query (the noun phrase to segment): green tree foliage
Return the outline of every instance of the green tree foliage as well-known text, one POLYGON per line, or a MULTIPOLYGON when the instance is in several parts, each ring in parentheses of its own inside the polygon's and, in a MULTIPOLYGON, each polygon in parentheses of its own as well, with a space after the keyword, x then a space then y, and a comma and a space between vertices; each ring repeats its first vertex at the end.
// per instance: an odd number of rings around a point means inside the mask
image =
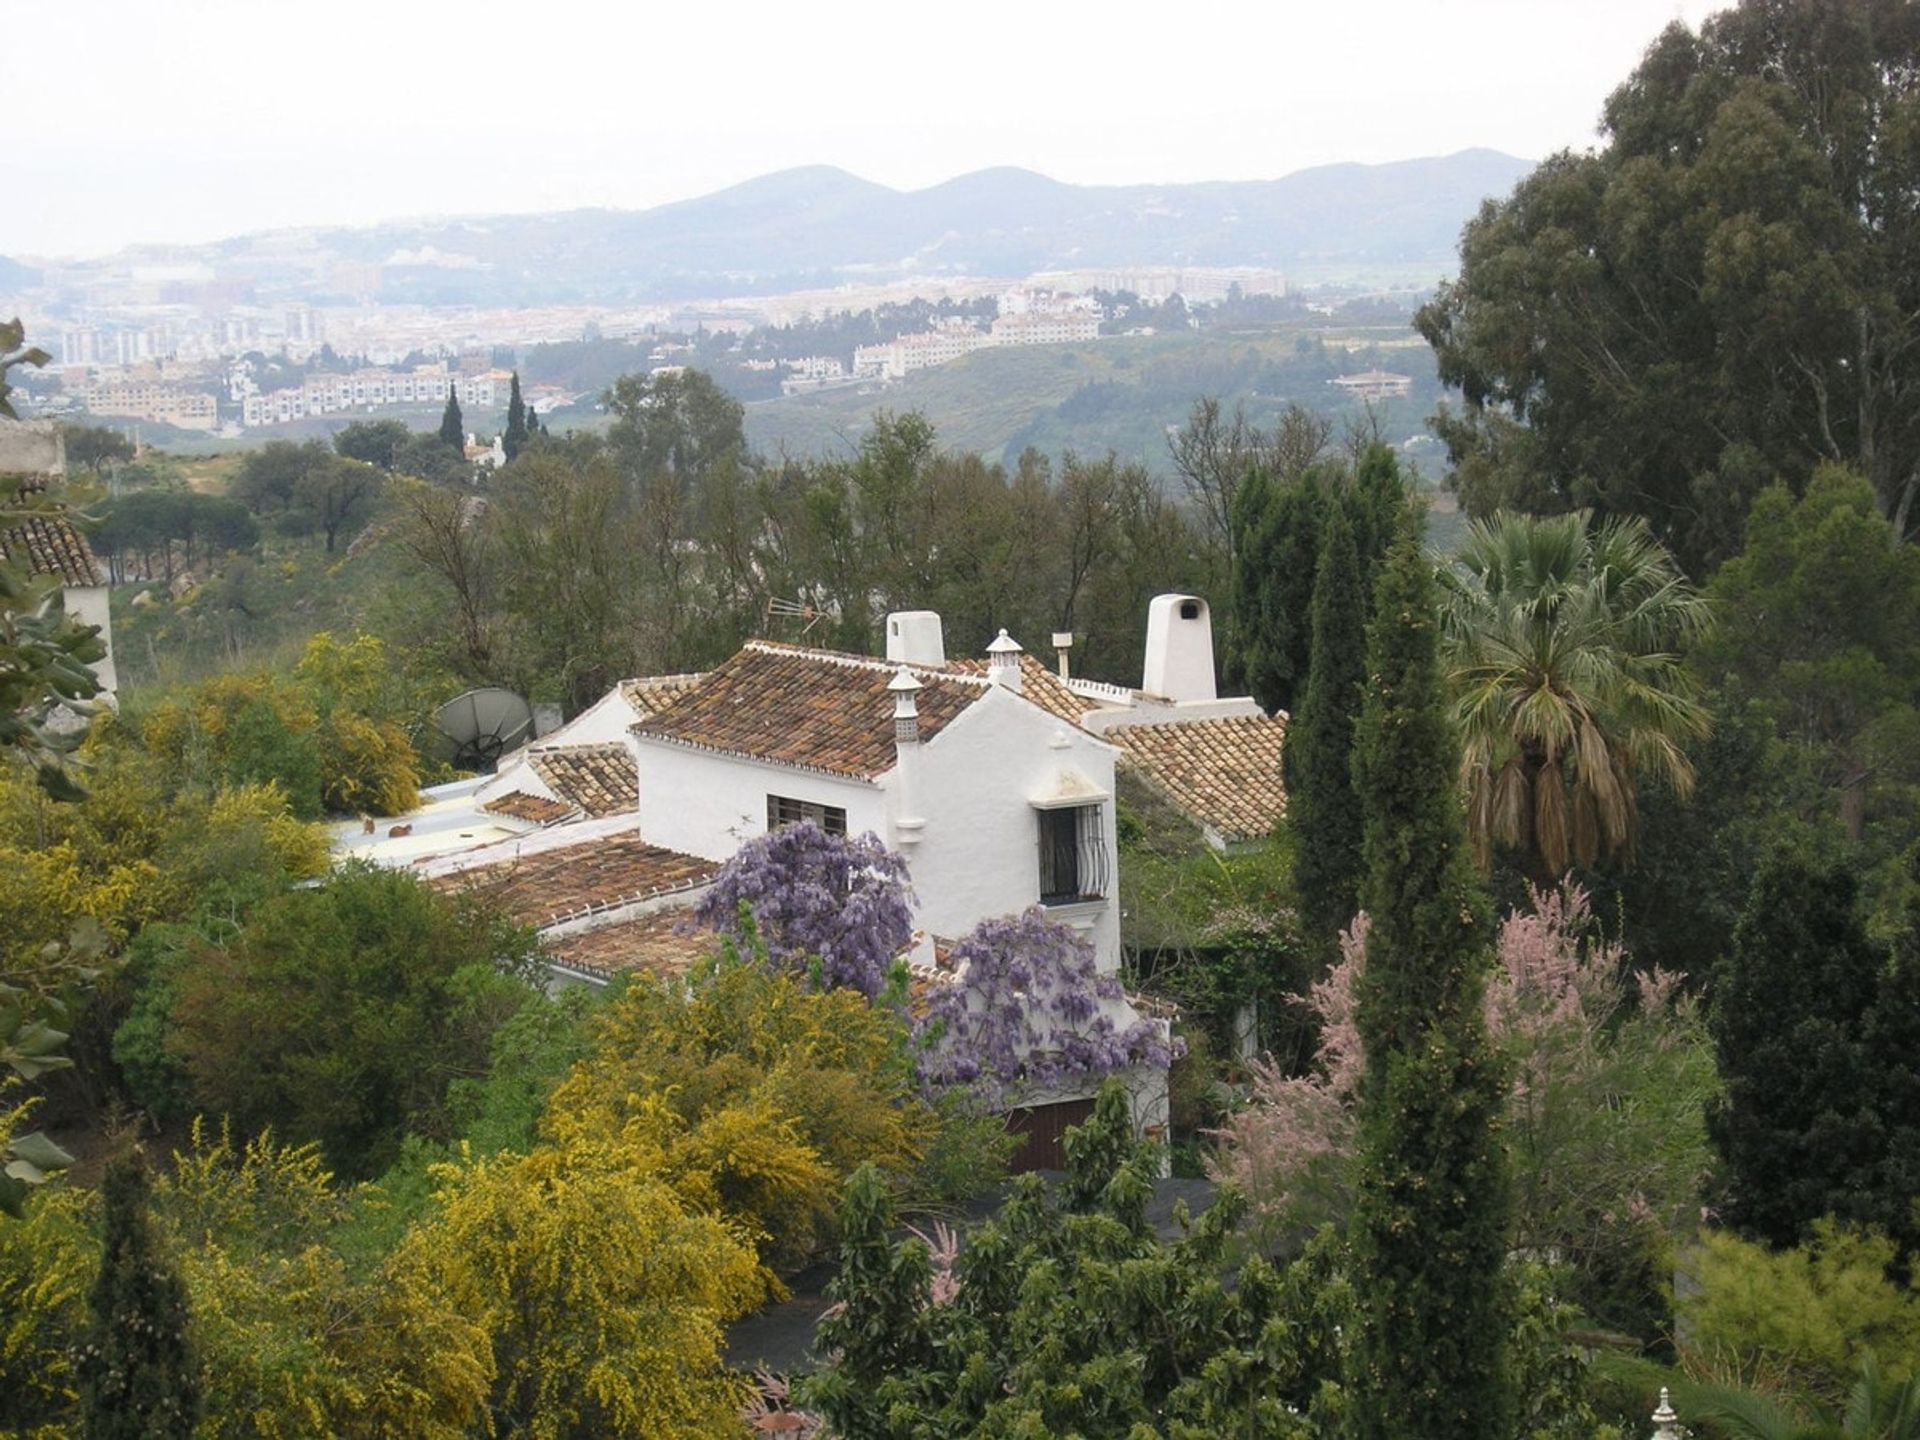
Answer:
POLYGON ((1694 678, 1680 663, 1679 648, 1707 631, 1711 613, 1638 518, 1593 523, 1586 512, 1548 518, 1505 513, 1474 524, 1453 568, 1446 572, 1443 659, 1462 740, 1469 827, 1480 862, 1489 865, 1495 844, 1517 848, 1536 880, 1553 884, 1576 858, 1582 866, 1632 857, 1641 777, 1656 777, 1684 798, 1693 786, 1693 768, 1683 746, 1704 737, 1711 725, 1694 678))
POLYGON ((406 424, 398 420, 353 421, 333 436, 334 449, 339 456, 371 465, 384 472, 394 473, 399 455, 414 436, 406 424))
POLYGON ((1366 701, 1356 736, 1356 781, 1365 817, 1363 902, 1371 918, 1367 967, 1355 1019, 1367 1060, 1359 1091, 1360 1169, 1350 1234, 1360 1318, 1351 1383, 1356 1437, 1397 1437, 1411 1415, 1420 1415, 1425 1435, 1471 1437, 1501 1432, 1512 1409, 1503 1369, 1508 1324, 1502 1268, 1507 1245, 1507 1169, 1498 1130, 1506 1089, 1480 1014, 1492 939, 1490 907, 1473 874, 1455 781, 1459 752, 1447 711, 1438 654, 1437 593, 1432 570, 1410 525, 1384 563, 1376 601, 1366 701))
POLYGON ((260 526, 245 504, 235 499, 180 489, 151 488, 134 491, 112 501, 88 537, 96 554, 107 563, 111 577, 117 584, 141 578, 173 580, 177 570, 212 563, 224 555, 251 550, 260 542, 260 526))
POLYGON ((421 763, 405 728, 417 724, 427 701, 391 666, 386 648, 375 636, 357 635, 343 643, 325 630, 310 638, 290 680, 263 669, 223 673, 152 708, 141 725, 143 742, 182 778, 227 785, 276 784, 302 818, 317 818, 322 812, 402 814, 416 803, 421 763))
POLYGON ((450 386, 446 405, 438 431, 438 437, 442 445, 453 450, 464 458, 466 435, 463 415, 455 391, 450 386))
POLYGON ((528 442, 529 434, 527 420, 528 412, 522 396, 519 376, 517 370, 512 373, 506 426, 502 438, 503 449, 508 463, 517 458, 528 442))
POLYGON ((623 471, 641 484, 663 474, 677 478, 684 485, 744 456, 743 409, 706 372, 683 369, 620 377, 602 399, 616 418, 609 438, 623 471))
POLYGON ((1797 502, 1783 486, 1770 487, 1755 503, 1747 522, 1744 548, 1718 571, 1708 593, 1724 611, 1718 640, 1703 648, 1698 663, 1735 699, 1765 705, 1781 737, 1799 749, 1825 786, 1852 840, 1862 841, 1876 822, 1895 827, 1889 838, 1899 847, 1913 837, 1914 786, 1920 779, 1914 744, 1920 733, 1920 551, 1896 544, 1893 527, 1876 513, 1874 491, 1866 481, 1837 467, 1822 467, 1797 502))
POLYGON ((82 466, 97 476, 105 468, 135 459, 135 446, 121 431, 103 426, 66 425, 62 428, 67 464, 82 466))
POLYGON ((1366 630, 1369 607, 1351 525, 1342 506, 1334 506, 1328 515, 1313 592, 1311 665, 1303 702, 1288 731, 1283 755, 1288 801, 1286 827, 1295 847, 1294 874, 1302 917, 1310 935, 1327 948, 1357 912, 1362 863, 1362 815, 1353 786, 1352 744, 1366 676, 1366 630))
POLYGON ((471 482, 474 472, 464 455, 464 441, 461 450, 456 451, 447 445, 435 433, 415 433, 395 450, 392 470, 394 474, 412 477, 445 486, 462 486, 471 482))
POLYGON ((534 948, 530 935, 472 901, 438 896, 408 874, 350 865, 319 888, 290 892, 259 905, 244 928, 222 944, 199 942, 177 974, 171 1046, 189 1076, 194 1100, 252 1130, 270 1127, 297 1141, 318 1140, 337 1171, 357 1178, 377 1173, 393 1161, 404 1133, 445 1137, 450 1131, 446 1090, 452 1078, 484 1072, 491 1034, 523 1001, 534 948))
POLYGON ((1229 525, 1232 538, 1233 633, 1238 671, 1256 700, 1267 710, 1293 710, 1303 699, 1311 670, 1312 610, 1316 574, 1331 508, 1344 508, 1353 535, 1360 592, 1370 600, 1378 567, 1393 539, 1406 506, 1404 483, 1391 449, 1378 443, 1362 446, 1353 465, 1332 461, 1302 464, 1302 457, 1324 444, 1324 429, 1291 439, 1285 425, 1265 452, 1250 449, 1242 459, 1248 467, 1234 490, 1229 525))
POLYGON ((17 317, 8 322, 0 322, 0 418, 17 419, 17 414, 10 400, 11 385, 7 373, 16 366, 26 365, 38 368, 43 366, 52 358, 49 353, 37 347, 27 347, 25 343, 25 328, 17 317))
POLYGON ((1709 1116, 1710 1131, 1725 1163, 1725 1218, 1741 1232, 1780 1247, 1804 1240, 1824 1216, 1882 1227, 1910 1250, 1920 1239, 1920 1219, 1913 1214, 1913 1180, 1920 1149, 1920 1088, 1913 1082, 1907 1046, 1920 1031, 1915 953, 1920 947, 1920 908, 1909 902, 1903 928, 1891 950, 1868 937, 1860 911, 1858 878, 1847 865, 1781 850, 1763 864, 1725 960, 1716 972, 1710 1023, 1727 1092, 1709 1116))
POLYGON ((1339 1276, 1330 1238, 1282 1271, 1260 1257, 1246 1261, 1229 1287, 1230 1240, 1243 1203, 1229 1190, 1177 1240, 1164 1243, 1144 1221, 1155 1158, 1136 1141, 1124 1090, 1110 1082, 1087 1124, 1068 1134, 1069 1177, 1054 1195, 1030 1176, 963 1247, 941 1226, 932 1240, 891 1241, 892 1211, 884 1179, 869 1169, 852 1177, 842 1212, 841 1270, 829 1290, 841 1307, 821 1324, 819 1339, 833 1363, 800 1388, 801 1402, 821 1412, 837 1434, 878 1437, 944 1434, 1027 1436, 1075 1434, 1189 1440, 1225 1435, 1307 1437, 1340 1417, 1340 1381, 1352 1296, 1339 1276))
POLYGON ((186 1288, 161 1243, 149 1212, 151 1189, 144 1162, 136 1153, 109 1166, 104 1185, 104 1256, 88 1300, 94 1324, 79 1357, 81 1409, 86 1440, 154 1440, 192 1436, 199 1416, 201 1393, 197 1356, 191 1343, 186 1288))
POLYGON ((853 1170, 868 1163, 898 1178, 909 1174, 932 1140, 936 1117, 918 1098, 903 1025, 893 1013, 844 988, 810 992, 799 978, 771 974, 755 963, 722 963, 691 986, 640 976, 605 1008, 593 1027, 594 1052, 554 1091, 543 1130, 561 1146, 621 1133, 640 1116, 662 1110, 676 1122, 666 1171, 685 1195, 706 1210, 722 1214, 761 1249, 770 1268, 806 1258, 830 1227, 839 1190, 853 1170))
POLYGON ((1763 485, 1781 475, 1796 492, 1820 462, 1854 464, 1868 477, 1880 510, 1908 535, 1920 472, 1920 346, 1920 219, 1909 202, 1918 139, 1909 74, 1920 52, 1920 18, 1898 0, 1808 6, 1785 0, 1747 0, 1692 32, 1670 25, 1604 107, 1600 149, 1551 156, 1504 201, 1487 203, 1462 237, 1461 272, 1416 318, 1465 409, 1438 422, 1469 511, 1595 509, 1641 515, 1695 574, 1733 551, 1738 520, 1763 485))
POLYGON ((1898 1273, 1895 1244, 1882 1233, 1848 1228, 1827 1219, 1815 1223, 1805 1243, 1780 1251, 1721 1232, 1707 1233, 1682 1262, 1689 1282, 1679 1303, 1691 1351, 1720 1357, 1739 1373, 1779 1375, 1795 1390, 1831 1401, 1845 1396, 1866 1356, 1877 1353, 1887 1365, 1887 1379, 1906 1380, 1920 1373, 1920 1290, 1889 1277, 1898 1273))
POLYGON ((254 514, 263 516, 287 511, 293 507, 296 493, 306 481, 308 474, 324 468, 337 458, 324 442, 317 440, 301 442, 274 440, 245 456, 232 481, 231 495, 246 504, 254 514))
POLYGON ((1237 493, 1235 511, 1235 611, 1241 671, 1254 698, 1268 711, 1292 710, 1308 681, 1310 666, 1312 596, 1323 523, 1328 504, 1328 478, 1316 468, 1290 484, 1275 480, 1256 470, 1245 479, 1237 493))

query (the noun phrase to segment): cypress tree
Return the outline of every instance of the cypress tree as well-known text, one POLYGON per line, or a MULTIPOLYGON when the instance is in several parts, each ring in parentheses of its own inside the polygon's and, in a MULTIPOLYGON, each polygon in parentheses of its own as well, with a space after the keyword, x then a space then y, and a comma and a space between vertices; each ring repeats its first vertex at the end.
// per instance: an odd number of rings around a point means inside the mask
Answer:
POLYGON ((1310 608, 1323 522, 1334 498, 1327 479, 1316 469, 1309 469, 1298 481, 1284 485, 1256 471, 1242 486, 1236 502, 1236 564, 1235 589, 1237 632, 1241 650, 1241 674, 1251 694, 1265 710, 1292 710, 1304 691, 1310 664, 1310 608))
POLYGON ((454 390, 450 387, 447 402, 438 433, 442 442, 451 446, 464 457, 466 438, 463 416, 454 390))
POLYGON ((1356 545, 1364 593, 1371 596, 1380 564, 1391 547, 1407 507, 1407 493, 1393 449, 1377 441, 1366 448, 1359 459, 1349 497, 1352 503, 1356 545))
POLYGON ((506 458, 510 463, 524 449, 529 437, 527 418, 527 409, 523 401, 519 379, 516 370, 511 377, 510 397, 506 425, 503 435, 502 444, 506 458))
POLYGON ((1416 1432, 1426 1440, 1474 1440, 1510 1433, 1511 1400, 1502 1373, 1509 1323, 1504 1268, 1509 1194, 1498 1128, 1505 1086, 1485 1031, 1480 1001, 1491 958, 1491 908, 1472 868, 1458 789, 1458 752, 1437 660, 1437 586, 1414 525, 1408 524, 1385 560, 1375 602, 1366 697, 1356 734, 1355 779, 1364 817, 1364 899, 1371 921, 1356 1018, 1367 1058, 1359 1093, 1360 1169, 1349 1232, 1360 1321, 1354 1352, 1352 1432, 1356 1440, 1392 1440, 1416 1432))
POLYGON ((93 1323, 79 1360, 83 1433, 87 1440, 153 1440, 157 1437, 191 1436, 200 1413, 198 1370, 187 1339, 187 1305, 184 1285, 160 1249, 149 1211, 150 1187, 145 1167, 136 1154, 111 1165, 104 1182, 104 1240, 102 1265, 88 1299, 93 1323))
POLYGON ((1877 1086, 1866 1038, 1878 1002, 1885 955, 1867 936, 1859 911, 1856 878, 1844 863, 1822 864, 1783 849, 1762 863, 1728 953, 1716 969, 1709 1024, 1726 1090, 1708 1115, 1708 1131, 1723 1159, 1728 1193, 1720 1208, 1726 1221, 1749 1235, 1780 1247, 1807 1239, 1814 1221, 1830 1213, 1854 1220, 1886 1220, 1872 1213, 1872 1174, 1884 1153, 1874 1102, 1877 1086))
POLYGON ((1328 947, 1358 909, 1363 823, 1352 780, 1352 737, 1366 678, 1366 601, 1353 529, 1343 504, 1330 505, 1313 589, 1310 669, 1304 699, 1287 733, 1283 759, 1287 796, 1287 824, 1294 840, 1294 869, 1302 918, 1312 939, 1328 947))

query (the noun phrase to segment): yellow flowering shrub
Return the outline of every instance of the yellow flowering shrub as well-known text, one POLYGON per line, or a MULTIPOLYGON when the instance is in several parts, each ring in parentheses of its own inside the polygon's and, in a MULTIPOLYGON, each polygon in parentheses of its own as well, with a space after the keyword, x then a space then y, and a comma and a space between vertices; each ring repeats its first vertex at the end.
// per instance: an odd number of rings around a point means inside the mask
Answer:
POLYGON ((386 1257, 366 1277, 355 1277, 334 1240, 362 1193, 335 1187, 314 1146, 282 1147, 263 1134, 236 1148, 226 1126, 214 1136, 196 1122, 191 1146, 155 1186, 156 1207, 173 1229, 203 1364, 204 1436, 288 1440, 318 1435, 388 1439, 462 1440, 478 1423, 493 1373, 486 1332, 473 1316, 455 1305, 408 1252, 386 1257))
MULTIPOLYGON (((0 1437, 12 1440, 51 1440, 78 1432, 74 1425, 77 1390, 72 1354, 88 1323, 87 1295, 98 1267, 98 1243, 90 1226, 91 1194, 57 1182, 39 1189, 27 1200, 24 1219, 0 1218, 0 1398, 0 1437)), ((0 1155, 23 1122, 33 1103, 13 1104, 10 1087, 0 1087, 0 1155)))
POLYGON ((636 1125, 654 1129, 668 1179, 691 1204, 733 1218, 758 1239, 769 1264, 796 1261, 815 1250, 831 1224, 845 1180, 864 1163, 900 1174, 922 1155, 938 1127, 934 1115, 917 1097, 899 1020, 850 989, 809 992, 799 980, 748 964, 721 965, 693 985, 642 976, 609 1004, 598 1023, 595 1050, 553 1093, 546 1112, 545 1133, 560 1145, 627 1135, 636 1125), (665 1128, 659 1116, 670 1113, 676 1123, 665 1128))

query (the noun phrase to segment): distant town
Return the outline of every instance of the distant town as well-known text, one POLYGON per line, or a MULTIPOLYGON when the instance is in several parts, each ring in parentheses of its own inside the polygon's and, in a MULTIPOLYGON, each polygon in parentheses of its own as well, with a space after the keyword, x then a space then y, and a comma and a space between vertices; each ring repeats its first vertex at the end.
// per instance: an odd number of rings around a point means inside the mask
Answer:
MULTIPOLYGON (((991 347, 1085 344, 1113 334, 1152 334, 1152 325, 1127 327, 1100 299, 1118 294, 1150 306, 1289 296, 1288 278, 1274 269, 1152 266, 1045 272, 1018 280, 946 280, 637 307, 555 306, 484 309, 469 306, 262 304, 247 289, 186 266, 129 266, 103 278, 96 269, 77 291, 54 272, 18 301, 33 333, 51 336, 55 358, 39 391, 26 396, 29 412, 134 422, 230 438, 315 417, 349 417, 398 407, 437 410, 452 395, 466 411, 490 412, 504 406, 510 372, 499 360, 519 347, 586 340, 657 341, 648 353, 652 369, 670 369, 680 362, 674 336, 740 334, 908 300, 965 303, 966 314, 937 314, 925 325, 839 355, 815 354, 742 361, 745 370, 775 372, 780 394, 887 385, 991 347)), ((1411 377, 1377 369, 1334 380, 1346 397, 1369 400, 1406 395, 1411 377)), ((537 381, 525 387, 526 404, 539 416, 596 398, 593 393, 537 381)))

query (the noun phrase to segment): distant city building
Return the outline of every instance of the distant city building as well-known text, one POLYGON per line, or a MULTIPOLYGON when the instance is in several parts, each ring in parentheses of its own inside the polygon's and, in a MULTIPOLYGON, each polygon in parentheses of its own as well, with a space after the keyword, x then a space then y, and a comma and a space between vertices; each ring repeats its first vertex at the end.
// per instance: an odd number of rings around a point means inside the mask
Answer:
POLYGON ((405 373, 376 367, 339 374, 310 375, 301 386, 248 396, 242 402, 242 423, 249 427, 268 426, 314 416, 403 405, 443 405, 450 392, 456 394, 463 407, 494 409, 508 374, 492 370, 476 374, 454 374, 443 364, 419 366, 405 373))
POLYGON ((1339 376, 1329 382, 1350 398, 1366 401, 1408 397, 1412 384, 1412 376, 1375 369, 1352 375, 1339 376))
POLYGON ((943 365, 980 349, 1010 346, 1084 342, 1099 338, 1102 317, 1098 308, 1089 302, 1027 296, 1013 314, 1003 314, 984 332, 960 320, 947 321, 932 331, 900 336, 885 344, 857 348, 854 359, 854 376, 862 379, 897 380, 914 371, 943 365))
POLYGON ((804 393, 847 383, 850 379, 846 367, 836 357, 815 355, 781 362, 789 373, 781 382, 782 393, 788 395, 804 393))
POLYGON ((166 424, 183 429, 210 431, 218 427, 217 400, 212 394, 164 384, 137 382, 89 385, 82 394, 86 411, 94 415, 136 419, 166 424))
POLYGON ((1029 308, 1016 314, 1003 314, 992 323, 991 332, 994 343, 1000 345, 1025 345, 1082 342, 1097 339, 1100 333, 1101 317, 1097 310, 1061 306, 1047 309, 1029 308))

